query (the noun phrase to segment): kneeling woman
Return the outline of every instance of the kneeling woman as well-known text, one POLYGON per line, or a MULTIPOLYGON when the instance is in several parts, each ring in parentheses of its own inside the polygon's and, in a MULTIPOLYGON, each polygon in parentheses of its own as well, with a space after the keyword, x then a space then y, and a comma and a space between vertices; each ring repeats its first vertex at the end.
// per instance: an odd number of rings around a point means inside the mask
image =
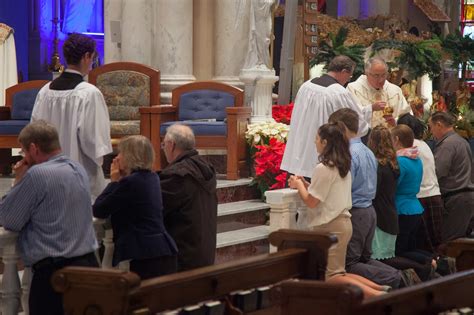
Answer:
POLYGON ((162 198, 159 177, 152 169, 155 154, 152 145, 146 137, 140 136, 130 136, 121 140, 118 146, 119 154, 113 161, 111 167, 111 182, 96 200, 93 206, 94 217, 105 218, 111 216, 115 247, 113 259, 113 266, 123 261, 130 261, 130 271, 137 273, 142 279, 146 279, 176 272, 177 262, 176 258, 177 248, 175 243, 164 227, 162 210, 162 198))
POLYGON ((320 127, 315 141, 320 163, 315 167, 310 183, 306 182, 302 176, 291 176, 289 180, 289 186, 298 190, 300 196, 308 207, 308 229, 331 233, 337 236, 338 240, 337 244, 331 247, 328 252, 328 260, 326 272, 326 281, 341 283, 353 283, 363 290, 365 298, 383 294, 386 288, 358 275, 346 273, 345 265, 347 246, 352 234, 352 226, 349 210, 352 206, 351 193, 351 155, 349 149, 349 143, 345 135, 345 126, 341 123, 333 124, 329 123, 320 127))

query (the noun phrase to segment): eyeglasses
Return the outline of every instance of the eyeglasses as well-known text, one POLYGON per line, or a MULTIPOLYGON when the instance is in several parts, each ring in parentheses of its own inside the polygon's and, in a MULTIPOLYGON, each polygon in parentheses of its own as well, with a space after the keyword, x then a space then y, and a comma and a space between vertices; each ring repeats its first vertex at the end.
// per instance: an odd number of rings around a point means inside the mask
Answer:
POLYGON ((368 75, 376 79, 386 79, 388 75, 388 73, 378 74, 368 73, 368 75))
POLYGON ((165 142, 164 140, 161 144, 161 149, 164 149, 167 143, 171 142, 173 141, 167 140, 165 142))
POLYGON ((24 157, 25 157, 25 152, 22 150, 21 149, 18 153, 19 156, 24 157))
POLYGON ((345 72, 349 74, 349 78, 350 80, 353 76, 353 73, 351 71, 347 70, 343 70, 343 72, 345 72))

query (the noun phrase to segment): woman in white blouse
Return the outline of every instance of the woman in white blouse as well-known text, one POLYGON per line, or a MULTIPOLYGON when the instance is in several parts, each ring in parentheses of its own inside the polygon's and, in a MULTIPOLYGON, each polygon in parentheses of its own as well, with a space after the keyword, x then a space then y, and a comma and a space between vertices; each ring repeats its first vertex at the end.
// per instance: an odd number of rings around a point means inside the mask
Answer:
POLYGON ((355 284, 361 288, 365 297, 380 295, 388 289, 358 275, 346 273, 345 264, 347 245, 352 235, 352 227, 349 210, 352 206, 351 195, 351 157, 349 149, 349 142, 345 135, 345 126, 340 122, 336 124, 325 124, 319 128, 315 141, 320 163, 315 167, 310 183, 300 176, 290 176, 288 183, 290 188, 297 189, 302 199, 308 207, 308 229, 331 233, 337 236, 339 242, 328 250, 328 262, 326 272, 326 280, 332 282, 355 284))

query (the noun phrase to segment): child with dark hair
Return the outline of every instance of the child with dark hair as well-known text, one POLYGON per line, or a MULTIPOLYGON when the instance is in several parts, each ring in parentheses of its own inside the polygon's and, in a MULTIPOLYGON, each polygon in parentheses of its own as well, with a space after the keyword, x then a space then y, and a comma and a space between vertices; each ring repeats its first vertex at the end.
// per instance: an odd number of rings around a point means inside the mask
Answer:
POLYGON ((328 262, 326 272, 326 280, 339 283, 351 283, 360 287, 366 297, 379 295, 384 292, 384 288, 360 276, 346 273, 345 265, 347 245, 352 235, 352 227, 349 210, 351 206, 351 157, 349 149, 349 144, 344 132, 345 128, 342 123, 323 124, 318 131, 315 142, 320 162, 314 169, 310 184, 303 177, 292 175, 289 179, 289 187, 296 189, 308 208, 307 223, 309 229, 316 228, 320 231, 326 231, 336 235, 339 242, 328 250, 328 262))
POLYGON ((424 127, 420 120, 410 114, 406 114, 399 118, 397 123, 400 125, 406 125, 412 129, 415 137, 413 146, 418 147, 419 155, 423 165, 423 175, 420 190, 417 196, 424 209, 422 220, 424 229, 420 229, 418 234, 417 243, 420 247, 431 251, 438 252, 437 248, 442 244, 441 232, 443 221, 444 206, 439 187, 438 181, 436 176, 436 172, 434 156, 429 146, 422 139, 424 131, 424 127))
POLYGON ((397 191, 395 197, 395 202, 398 214, 399 232, 396 243, 396 255, 410 259, 422 264, 433 262, 431 254, 420 250, 417 244, 417 235, 421 222, 424 209, 416 196, 419 192, 422 179, 423 169, 422 161, 418 157, 419 153, 418 149, 413 146, 414 138, 414 133, 407 125, 398 125, 391 130, 392 139, 397 153, 397 159, 400 170, 400 175, 397 181, 397 191))
POLYGON ((376 213, 371 201, 375 198, 377 185, 377 161, 371 150, 365 146, 357 135, 358 129, 358 116, 356 112, 347 108, 343 108, 333 113, 329 118, 329 122, 342 122, 345 126, 347 139, 350 139, 351 167, 351 174, 352 180, 351 191, 352 197, 351 220, 353 228, 353 234, 347 248, 346 263, 346 268, 349 272, 357 274, 379 284, 386 285, 396 288, 400 286, 401 276, 400 271, 377 260, 372 259, 372 243, 376 227, 376 213))

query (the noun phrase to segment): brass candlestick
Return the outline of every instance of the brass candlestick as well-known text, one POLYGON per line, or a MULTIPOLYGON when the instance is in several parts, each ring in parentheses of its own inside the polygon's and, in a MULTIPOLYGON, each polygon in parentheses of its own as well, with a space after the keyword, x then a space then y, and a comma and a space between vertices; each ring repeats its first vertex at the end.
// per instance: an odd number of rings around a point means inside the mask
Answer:
POLYGON ((53 54, 51 58, 51 62, 49 66, 48 67, 48 71, 51 72, 61 72, 64 70, 64 66, 60 63, 60 59, 58 51, 58 25, 60 21, 59 20, 57 16, 52 19, 52 20, 54 32, 53 49, 53 54))

